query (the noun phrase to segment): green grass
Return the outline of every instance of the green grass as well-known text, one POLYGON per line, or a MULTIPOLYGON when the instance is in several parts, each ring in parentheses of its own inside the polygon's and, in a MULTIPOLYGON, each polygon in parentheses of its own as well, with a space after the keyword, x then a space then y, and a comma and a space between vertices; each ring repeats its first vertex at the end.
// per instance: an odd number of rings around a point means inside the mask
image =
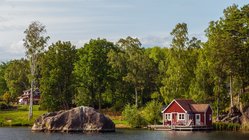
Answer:
POLYGON ((124 120, 122 116, 108 115, 107 115, 114 123, 117 129, 118 128, 130 128, 130 126, 126 120, 124 120))
POLYGON ((48 111, 41 111, 40 112, 38 104, 33 107, 33 117, 29 122, 28 117, 28 106, 26 105, 21 105, 23 106, 18 106, 18 108, 17 110, 7 111, 0 111, 0 126, 29 126, 33 125, 34 121, 41 115, 47 112, 48 111))
POLYGON ((128 122, 124 120, 112 120, 117 126, 117 124, 128 125, 128 122))

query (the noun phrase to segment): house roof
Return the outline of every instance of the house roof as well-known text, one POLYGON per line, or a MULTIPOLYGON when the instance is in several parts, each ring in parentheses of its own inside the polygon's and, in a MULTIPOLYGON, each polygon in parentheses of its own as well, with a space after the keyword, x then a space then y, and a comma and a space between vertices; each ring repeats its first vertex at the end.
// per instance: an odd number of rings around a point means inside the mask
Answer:
POLYGON ((209 104, 191 104, 191 108, 193 112, 206 112, 207 108, 208 110, 209 104))
POLYGON ((209 104, 198 104, 193 101, 194 100, 186 99, 175 99, 161 112, 163 112, 174 102, 175 102, 185 111, 190 113, 193 112, 191 113, 200 112, 206 112, 207 108, 208 110, 209 104))
POLYGON ((190 112, 192 111, 191 104, 192 104, 196 103, 192 100, 186 99, 175 99, 175 100, 185 111, 190 112))

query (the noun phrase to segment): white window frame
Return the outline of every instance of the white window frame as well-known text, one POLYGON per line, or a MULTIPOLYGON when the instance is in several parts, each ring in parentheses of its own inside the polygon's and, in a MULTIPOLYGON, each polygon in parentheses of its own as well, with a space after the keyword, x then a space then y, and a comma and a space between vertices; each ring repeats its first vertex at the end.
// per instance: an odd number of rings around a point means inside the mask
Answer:
POLYGON ((185 116, 186 118, 185 113, 178 113, 177 115, 177 119, 180 120, 185 120, 185 116))
POLYGON ((171 121, 172 117, 171 113, 165 113, 165 119, 171 121))

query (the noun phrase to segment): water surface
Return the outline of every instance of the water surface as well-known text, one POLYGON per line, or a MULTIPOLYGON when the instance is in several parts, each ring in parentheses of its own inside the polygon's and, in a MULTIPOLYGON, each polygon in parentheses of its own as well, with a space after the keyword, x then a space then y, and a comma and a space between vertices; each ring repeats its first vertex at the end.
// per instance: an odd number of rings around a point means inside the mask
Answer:
POLYGON ((0 128, 0 140, 120 140, 162 140, 217 140, 249 140, 249 132, 223 132, 219 131, 201 132, 195 131, 197 132, 185 131, 157 131, 143 130, 139 130, 133 129, 135 130, 125 129, 117 129, 117 131, 112 133, 91 133, 87 134, 77 133, 69 134, 71 133, 51 133, 33 132, 29 129, 31 128, 20 127, 15 127, 11 128, 0 128))

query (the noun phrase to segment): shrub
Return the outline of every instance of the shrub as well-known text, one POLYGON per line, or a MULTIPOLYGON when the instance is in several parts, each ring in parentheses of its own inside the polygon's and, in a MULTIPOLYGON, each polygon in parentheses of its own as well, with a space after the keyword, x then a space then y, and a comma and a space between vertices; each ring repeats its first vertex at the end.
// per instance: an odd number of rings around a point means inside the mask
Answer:
POLYGON ((147 103, 144 109, 143 110, 142 115, 145 120, 150 124, 158 124, 160 122, 161 118, 161 112, 162 104, 157 101, 153 100, 153 101, 147 103))
POLYGON ((216 130, 223 130, 236 131, 240 130, 241 127, 240 124, 236 123, 229 123, 219 122, 215 122, 217 123, 213 123, 213 128, 216 130))
POLYGON ((4 95, 2 97, 3 101, 4 100, 8 105, 11 100, 11 94, 8 92, 4 93, 4 95))
POLYGON ((139 128, 145 125, 145 121, 140 114, 136 106, 135 105, 131 106, 129 103, 128 105, 126 105, 122 113, 122 115, 124 118, 128 123, 131 127, 135 128, 139 128))

